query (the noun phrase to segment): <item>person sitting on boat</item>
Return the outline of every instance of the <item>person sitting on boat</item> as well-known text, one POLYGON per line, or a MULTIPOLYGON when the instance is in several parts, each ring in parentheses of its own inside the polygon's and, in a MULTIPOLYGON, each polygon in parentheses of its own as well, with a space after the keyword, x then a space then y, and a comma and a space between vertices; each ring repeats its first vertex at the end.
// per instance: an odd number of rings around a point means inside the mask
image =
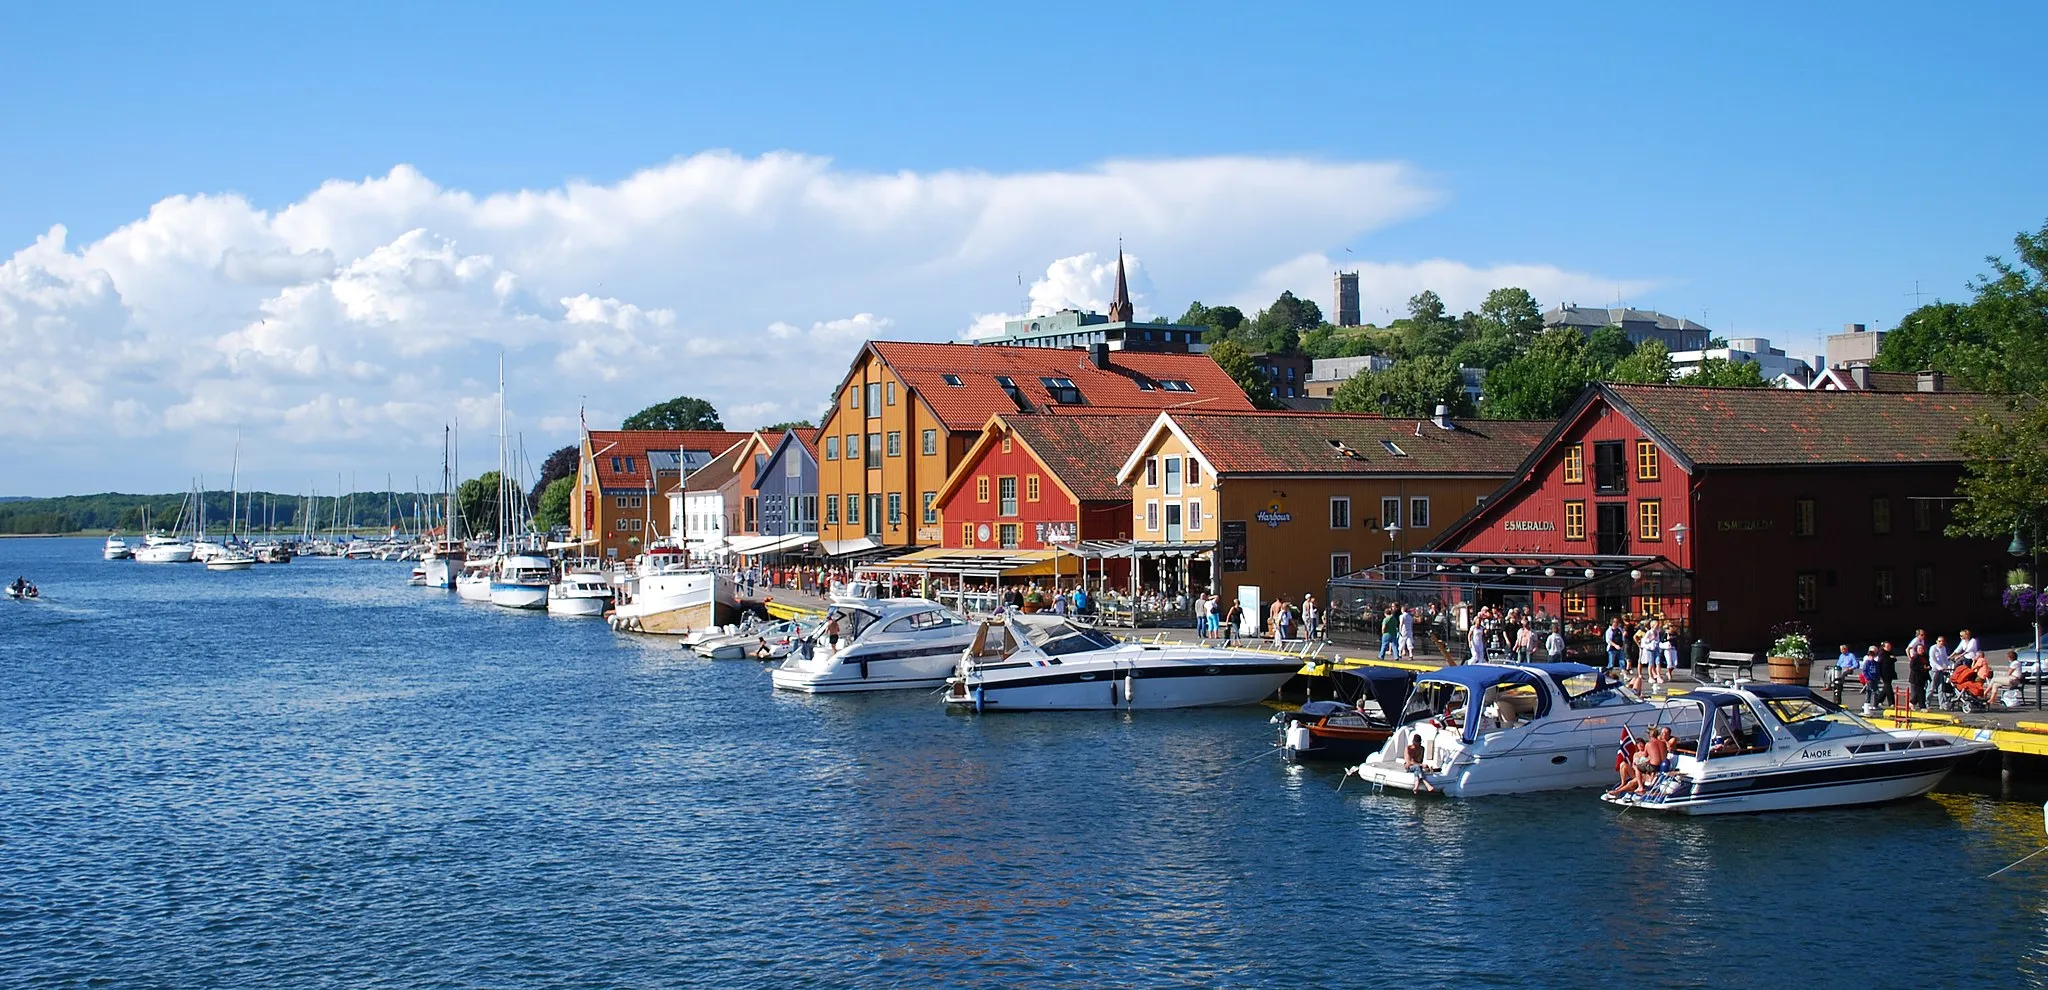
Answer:
POLYGON ((1436 788, 1426 779, 1426 774, 1431 771, 1425 762, 1425 748, 1419 735, 1411 735, 1404 753, 1403 768, 1414 776, 1416 789, 1434 792, 1436 788))
POLYGON ((1641 793, 1644 783, 1640 767, 1641 749, 1630 730, 1624 728, 1616 759, 1616 768, 1619 779, 1617 785, 1608 791, 1609 795, 1641 793))
POLYGON ((1644 779, 1642 785, 1646 790, 1657 776, 1668 771, 1671 760, 1671 731, 1667 726, 1651 730, 1636 764, 1638 772, 1644 779))
POLYGON ((10 586, 10 590, 17 596, 25 596, 27 587, 27 583, 24 577, 18 576, 14 583, 10 586))

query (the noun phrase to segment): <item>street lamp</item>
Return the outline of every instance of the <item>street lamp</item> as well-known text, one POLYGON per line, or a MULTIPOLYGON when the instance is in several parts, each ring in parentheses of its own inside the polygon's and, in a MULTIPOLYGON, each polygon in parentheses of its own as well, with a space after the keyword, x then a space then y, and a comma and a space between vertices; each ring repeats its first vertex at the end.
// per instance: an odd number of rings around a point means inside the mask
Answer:
POLYGON ((2036 673, 2036 710, 2044 707, 2043 692, 2048 689, 2048 672, 2043 669, 2040 595, 2043 591, 2040 573, 2039 532, 2037 527, 2031 531, 2034 538, 2031 542, 2023 538, 2016 524, 2012 541, 2008 547, 2008 553, 2015 557, 2024 557, 2031 553, 2033 566, 2030 574, 2034 595, 2031 649, 2034 653, 2036 673))
POLYGON ((1687 529, 1683 523, 1679 523, 1671 527, 1671 532, 1677 545, 1683 546, 1687 529))

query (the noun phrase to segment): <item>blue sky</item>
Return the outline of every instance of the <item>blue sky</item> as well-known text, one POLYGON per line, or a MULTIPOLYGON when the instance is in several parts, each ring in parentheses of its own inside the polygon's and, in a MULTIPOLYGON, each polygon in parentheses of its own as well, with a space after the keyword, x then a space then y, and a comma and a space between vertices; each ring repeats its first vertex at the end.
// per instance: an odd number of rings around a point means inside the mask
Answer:
MULTIPOLYGON (((690 334, 694 315, 752 332, 776 323, 850 336, 860 315, 893 337, 954 338, 980 315, 1008 313, 1058 259, 1111 250, 1118 232, 1145 264, 1150 306, 1176 315, 1191 297, 1236 302, 1285 284, 1327 300, 1327 259, 1412 266, 1443 259, 1487 273, 1541 265, 1581 304, 1623 301, 1689 315, 1722 332, 1763 335, 1811 354, 1818 334, 1850 320, 1890 326, 1922 292, 1954 299, 1991 254, 2048 217, 2038 180, 2044 149, 2036 46, 2048 19, 2041 5, 1629 5, 1565 10, 1504 5, 1048 5, 879 10, 767 4, 589 9, 524 5, 444 11, 364 4, 107 12, 51 4, 0 12, 0 58, 14 97, 0 103, 0 252, 20 285, 112 272, 110 292, 64 311, 69 330, 40 340, 130 335, 165 343, 164 330, 115 329, 76 313, 227 315, 204 339, 224 383, 254 372, 219 341, 277 301, 264 295, 153 302, 149 274, 98 261, 89 247, 146 217, 166 197, 232 194, 273 219, 326 184, 382 179, 404 164, 439 191, 473 197, 620 184, 641 171, 725 149, 744 164, 787 151, 873 184, 895 175, 1077 176, 1111 162, 1271 161, 1398 166, 1398 181, 1327 178, 1314 195, 1258 199, 1278 179, 1225 166, 1161 201, 1020 240, 967 268, 913 265, 946 285, 880 271, 811 298, 791 271, 843 264, 773 210, 719 231, 752 266, 786 269, 754 286, 738 275, 683 293, 645 272, 569 271, 486 217, 439 224, 447 209, 422 207, 346 250, 299 231, 284 238, 314 280, 417 226, 453 245, 447 257, 485 256, 532 288, 551 318, 576 326, 574 296, 636 309, 654 333, 690 334), (1169 226, 1143 208, 1202 217, 1205 194, 1259 206, 1258 216, 1218 209, 1214 229, 1169 226), (20 255, 60 223, 67 239, 50 261, 20 255), (780 305, 744 307, 706 298, 718 288, 780 305)), ((118 472, 68 455, 61 428, 8 442, 46 478, 14 488, 174 487, 213 455, 234 415, 193 413, 190 395, 139 390, 125 432, 162 464, 118 472)), ((445 418, 411 409, 345 437, 307 434, 306 452, 277 451, 277 484, 340 464, 410 472, 445 418)), ((580 379, 573 395, 538 376, 521 383, 532 430, 558 430, 580 401, 613 417, 678 390, 660 379, 601 387, 537 343, 502 343, 521 357, 580 379)), ((371 387, 322 393, 263 379, 276 395, 250 417, 394 402, 371 387)), ((477 400, 488 333, 438 357, 427 391, 477 400)), ((784 400, 757 380, 716 398, 764 419, 807 414, 822 386, 784 400)), ((947 235, 916 257, 957 258, 972 239, 947 235)), ((899 233, 922 228, 915 208, 888 217, 899 233)), ((97 384, 93 402, 125 397, 117 378, 97 384)), ((1397 306, 1399 277, 1368 308, 1397 306)), ((155 243, 198 229, 166 224, 155 243)))

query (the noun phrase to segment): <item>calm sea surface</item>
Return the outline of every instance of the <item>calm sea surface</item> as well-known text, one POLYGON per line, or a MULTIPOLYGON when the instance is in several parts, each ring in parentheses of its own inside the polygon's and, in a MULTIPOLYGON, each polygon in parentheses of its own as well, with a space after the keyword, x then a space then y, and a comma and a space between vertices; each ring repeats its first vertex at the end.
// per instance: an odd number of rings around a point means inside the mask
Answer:
POLYGON ((1336 789, 1336 773, 1288 768, 1269 755, 1265 710, 985 717, 950 715, 928 694, 815 699, 774 694, 756 663, 695 661, 669 640, 617 636, 600 622, 512 612, 403 584, 409 564, 307 560, 240 573, 99 560, 96 540, 0 540, 0 577, 39 580, 45 601, 0 604, 0 986, 561 987, 943 985, 1204 986, 2048 986, 2048 855, 1989 882, 1983 876, 2043 844, 2041 807, 1958 793, 1872 810, 1688 821, 1617 812, 1584 793, 1455 803, 1336 789))

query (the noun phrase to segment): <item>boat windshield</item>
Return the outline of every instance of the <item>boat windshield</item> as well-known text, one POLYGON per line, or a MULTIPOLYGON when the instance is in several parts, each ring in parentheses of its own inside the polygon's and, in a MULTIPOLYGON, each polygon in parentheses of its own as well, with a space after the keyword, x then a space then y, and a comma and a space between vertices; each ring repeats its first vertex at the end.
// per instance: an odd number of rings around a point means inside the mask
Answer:
POLYGON ((1821 698, 1810 695, 1802 698, 1770 698, 1764 704, 1771 714, 1784 724, 1792 736, 1800 742, 1808 742, 1834 733, 1839 734, 1846 730, 1861 733, 1871 731, 1873 726, 1841 708, 1821 698))
POLYGON ((1096 629, 1061 622, 1047 625, 1033 625, 1027 628, 1024 639, 1049 657, 1114 648, 1117 644, 1114 639, 1096 629))
POLYGON ((1554 679, 1571 709, 1581 710, 1640 703, 1639 699, 1622 684, 1607 677, 1604 672, 1598 670, 1554 679))
POLYGON ((1439 717, 1448 725, 1462 725, 1469 701, 1469 690, 1463 686, 1439 681, 1422 681, 1416 685, 1398 721, 1402 725, 1439 717))

